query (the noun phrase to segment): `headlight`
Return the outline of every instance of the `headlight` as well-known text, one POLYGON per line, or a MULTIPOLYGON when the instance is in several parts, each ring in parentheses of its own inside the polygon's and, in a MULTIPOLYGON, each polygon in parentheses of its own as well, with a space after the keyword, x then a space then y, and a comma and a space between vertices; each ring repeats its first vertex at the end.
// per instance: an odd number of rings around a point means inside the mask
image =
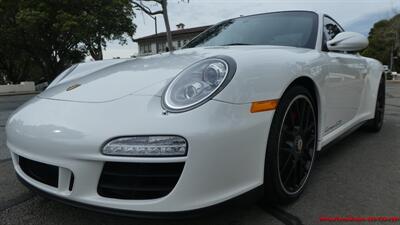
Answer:
POLYGON ((163 99, 162 103, 164 108, 168 111, 173 112, 181 112, 190 110, 197 107, 211 99, 225 87, 233 77, 233 76, 236 71, 236 63, 232 58, 225 56, 218 56, 220 57, 209 58, 198 62, 190 66, 184 70, 176 77, 172 81, 167 88, 163 95, 163 99))
POLYGON ((132 137, 123 137, 111 140, 102 148, 101 152, 106 155, 117 156, 147 157, 174 157, 185 156, 187 153, 187 143, 185 139, 181 137, 177 136, 134 136, 132 137))

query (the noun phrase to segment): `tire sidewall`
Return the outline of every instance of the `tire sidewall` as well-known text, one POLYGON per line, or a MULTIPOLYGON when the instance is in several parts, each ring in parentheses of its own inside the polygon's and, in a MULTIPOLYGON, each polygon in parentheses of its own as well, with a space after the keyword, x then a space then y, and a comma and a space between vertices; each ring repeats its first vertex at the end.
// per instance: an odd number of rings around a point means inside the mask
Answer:
POLYGON ((384 118, 385 106, 386 96, 385 98, 386 92, 386 83, 385 76, 382 76, 379 83, 378 90, 376 94, 375 105, 374 114, 374 118, 371 119, 367 121, 365 125, 363 126, 364 130, 368 131, 369 132, 378 132, 382 129, 383 125, 384 118), (380 100, 383 101, 383 114, 381 118, 379 115, 378 109, 379 107, 379 100, 380 102, 379 96, 382 91, 383 93, 383 99, 380 100))
POLYGON ((382 128, 383 124, 385 108, 385 102, 386 82, 384 78, 384 76, 382 76, 381 80, 380 80, 377 97, 375 111, 375 118, 374 118, 376 125, 377 130, 379 130, 382 128), (383 104, 383 112, 380 112, 384 114, 380 116, 378 113, 379 104, 379 101, 383 101, 380 103, 383 104), (383 98, 381 99, 379 99, 381 92, 383 92, 382 94, 383 98))

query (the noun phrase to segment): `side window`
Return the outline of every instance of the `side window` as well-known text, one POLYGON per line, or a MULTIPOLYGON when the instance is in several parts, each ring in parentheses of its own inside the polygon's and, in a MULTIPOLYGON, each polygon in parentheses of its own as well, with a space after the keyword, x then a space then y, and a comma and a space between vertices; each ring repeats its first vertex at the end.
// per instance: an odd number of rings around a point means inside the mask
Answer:
POLYGON ((323 45, 323 49, 324 51, 328 51, 327 47, 326 46, 326 42, 333 39, 336 35, 344 31, 341 27, 340 25, 339 25, 334 21, 328 17, 324 17, 324 26, 323 45))
POLYGON ((331 40, 332 39, 338 34, 342 32, 343 32, 343 30, 336 22, 331 19, 327 17, 325 17, 324 22, 324 32, 327 37, 327 40, 331 40))

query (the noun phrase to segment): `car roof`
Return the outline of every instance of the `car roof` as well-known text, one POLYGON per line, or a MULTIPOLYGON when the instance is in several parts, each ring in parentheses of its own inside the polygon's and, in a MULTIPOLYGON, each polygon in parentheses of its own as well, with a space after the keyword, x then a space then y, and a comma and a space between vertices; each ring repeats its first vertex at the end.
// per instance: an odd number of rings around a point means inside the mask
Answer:
POLYGON ((236 19, 249 17, 254 16, 268 14, 276 13, 291 12, 307 12, 317 14, 319 16, 323 16, 323 15, 327 16, 331 17, 330 16, 324 13, 319 12, 314 10, 283 10, 281 11, 275 11, 260 13, 253 14, 247 15, 243 15, 241 16, 228 19, 226 20, 231 20, 236 19))

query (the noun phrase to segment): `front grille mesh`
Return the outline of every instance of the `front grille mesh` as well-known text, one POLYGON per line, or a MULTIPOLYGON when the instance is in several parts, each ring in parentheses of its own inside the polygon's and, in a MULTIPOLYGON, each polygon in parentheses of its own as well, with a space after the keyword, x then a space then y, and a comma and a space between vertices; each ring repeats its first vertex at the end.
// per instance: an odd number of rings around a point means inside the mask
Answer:
POLYGON ((183 170, 184 163, 130 163, 106 162, 101 175, 98 186, 98 192, 100 196, 110 198, 132 200, 140 200, 161 198, 169 194, 175 186, 179 179, 183 170))

